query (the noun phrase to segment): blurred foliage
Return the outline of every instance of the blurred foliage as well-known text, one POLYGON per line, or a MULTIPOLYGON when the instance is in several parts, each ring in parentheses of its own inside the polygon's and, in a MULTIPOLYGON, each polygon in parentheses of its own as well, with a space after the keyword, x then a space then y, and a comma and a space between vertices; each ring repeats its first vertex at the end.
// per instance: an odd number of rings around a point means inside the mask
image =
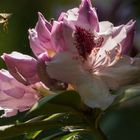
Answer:
POLYGON ((102 127, 106 135, 108 136, 109 140, 136 140, 140 139, 140 133, 139 135, 140 125, 140 102, 139 104, 140 98, 133 100, 121 105, 121 107, 117 109, 107 113, 102 121, 102 127))
MULTIPOLYGON (((61 12, 74 7, 80 3, 80 0, 74 1, 76 0, 58 0, 60 1, 52 0, 21 0, 23 1, 15 0, 0 0, 0 13, 12 13, 12 17, 9 20, 8 24, 8 28, 5 32, 2 25, 0 25, 0 55, 5 52, 9 53, 13 51, 18 51, 23 53, 32 54, 29 46, 28 37, 28 29, 34 27, 37 21, 37 13, 38 11, 42 12, 45 17, 49 20, 53 18, 57 19, 58 16, 61 12)), ((136 102, 128 102, 124 104, 118 109, 108 113, 104 118, 102 124, 103 129, 108 136, 110 140, 133 140, 140 139, 139 131, 140 129, 140 109, 139 98, 136 102)), ((95 4, 94 5, 97 9, 99 16, 99 20, 109 20, 117 25, 128 22, 131 19, 136 19, 137 21, 136 33, 134 45, 135 45, 134 54, 140 51, 140 45, 139 41, 140 35, 140 11, 139 13, 140 5, 140 1, 138 0, 94 0, 95 4)), ((4 64, 2 60, 0 60, 0 68, 4 67, 4 64)), ((8 119, 4 121, 12 121, 16 118, 10 120, 8 119)), ((21 136, 17 139, 19 139, 23 136, 21 136)))

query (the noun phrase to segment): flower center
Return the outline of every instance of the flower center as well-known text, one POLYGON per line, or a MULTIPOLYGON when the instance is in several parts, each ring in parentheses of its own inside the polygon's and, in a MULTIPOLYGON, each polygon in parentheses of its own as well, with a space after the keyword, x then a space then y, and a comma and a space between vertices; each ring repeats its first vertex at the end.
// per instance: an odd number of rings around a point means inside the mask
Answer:
POLYGON ((87 58, 90 54, 95 45, 94 39, 94 35, 88 31, 80 27, 76 26, 76 31, 74 33, 75 42, 73 43, 75 43, 75 47, 77 48, 79 55, 83 57, 84 59, 88 59, 87 58))
POLYGON ((102 45, 103 39, 102 37, 98 37, 93 34, 93 33, 88 30, 82 28, 78 26, 75 26, 76 29, 74 33, 75 44, 74 44, 78 51, 79 55, 83 57, 86 61, 88 57, 91 54, 92 50, 96 47, 100 47, 102 45))

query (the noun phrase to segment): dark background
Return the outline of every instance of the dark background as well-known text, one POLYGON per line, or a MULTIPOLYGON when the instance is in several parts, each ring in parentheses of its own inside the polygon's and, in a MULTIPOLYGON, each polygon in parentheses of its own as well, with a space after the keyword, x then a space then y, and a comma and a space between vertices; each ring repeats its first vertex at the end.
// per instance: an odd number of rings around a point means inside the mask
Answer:
MULTIPOLYGON (((28 37, 28 29, 34 27, 37 21, 37 12, 40 11, 48 20, 52 18, 56 19, 61 12, 77 6, 80 2, 80 0, 24 0, 0 0, 0 13, 12 13, 12 17, 9 19, 8 28, 5 32, 2 25, 0 25, 0 55, 5 52, 9 53, 13 51, 18 51, 23 53, 32 54, 29 46, 28 37)), ((105 132, 108 136, 110 140, 140 140, 140 105, 139 103, 140 99, 137 99, 130 102, 130 101, 122 105, 117 109, 106 115, 103 121, 102 126, 105 132)), ((114 23, 114 25, 118 25, 123 23, 127 23, 131 19, 137 20, 136 34, 135 37, 133 54, 140 52, 140 46, 139 42, 140 38, 140 0, 94 0, 93 4, 97 9, 100 21, 104 20, 108 20, 114 23)), ((2 60, 0 60, 0 68, 5 67, 5 66, 2 60)))

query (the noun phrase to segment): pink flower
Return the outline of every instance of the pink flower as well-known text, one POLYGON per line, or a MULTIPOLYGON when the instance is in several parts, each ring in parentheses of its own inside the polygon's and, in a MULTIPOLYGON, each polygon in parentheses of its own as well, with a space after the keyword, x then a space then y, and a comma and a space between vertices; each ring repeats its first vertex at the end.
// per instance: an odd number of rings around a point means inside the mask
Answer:
POLYGON ((9 117, 17 114, 18 111, 22 112, 23 111, 30 109, 37 101, 39 98, 38 94, 33 90, 31 86, 26 86, 19 82, 15 79, 14 78, 9 72, 3 69, 1 70, 0 71, 0 104, 0 109, 3 109, 5 112, 3 116, 4 117, 9 117))
POLYGON ((79 8, 75 8, 62 13, 59 18, 58 21, 54 21, 51 27, 45 24, 46 20, 40 14, 39 17, 42 17, 42 22, 40 22, 40 18, 36 26, 43 25, 40 31, 36 29, 29 30, 29 37, 30 45, 35 55, 39 56, 45 54, 47 55, 46 64, 46 70, 50 78, 54 79, 59 80, 65 83, 71 83, 76 89, 79 93, 84 103, 90 107, 94 108, 98 108, 105 109, 114 101, 115 96, 110 94, 110 90, 117 90, 122 86, 140 81, 138 77, 139 77, 140 73, 140 58, 132 58, 126 55, 131 49, 134 35, 135 27, 135 21, 132 20, 125 25, 114 27, 114 25, 108 21, 100 22, 99 21, 95 10, 92 6, 90 0, 83 0, 79 8), (42 40, 38 35, 42 36, 42 32, 46 39, 42 40), (47 33, 43 31, 47 31, 47 33))

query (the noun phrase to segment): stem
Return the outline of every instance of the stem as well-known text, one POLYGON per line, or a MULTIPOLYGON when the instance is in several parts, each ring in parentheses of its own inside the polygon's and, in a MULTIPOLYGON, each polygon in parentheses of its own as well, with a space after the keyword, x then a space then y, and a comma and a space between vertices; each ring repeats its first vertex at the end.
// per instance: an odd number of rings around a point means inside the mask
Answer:
POLYGON ((103 112, 101 111, 100 110, 97 114, 97 115, 94 126, 95 127, 96 135, 97 140, 107 140, 107 138, 103 131, 101 130, 100 126, 100 122, 102 115, 103 117, 103 112))
POLYGON ((103 131, 99 128, 98 129, 96 128, 92 128, 93 131, 97 140, 108 140, 106 136, 103 131))
POLYGON ((96 140, 108 140, 106 136, 102 130, 101 131, 100 125, 100 121, 103 114, 103 112, 99 109, 95 109, 85 115, 89 124, 91 128, 91 130, 93 133, 94 135, 95 133, 96 140))

